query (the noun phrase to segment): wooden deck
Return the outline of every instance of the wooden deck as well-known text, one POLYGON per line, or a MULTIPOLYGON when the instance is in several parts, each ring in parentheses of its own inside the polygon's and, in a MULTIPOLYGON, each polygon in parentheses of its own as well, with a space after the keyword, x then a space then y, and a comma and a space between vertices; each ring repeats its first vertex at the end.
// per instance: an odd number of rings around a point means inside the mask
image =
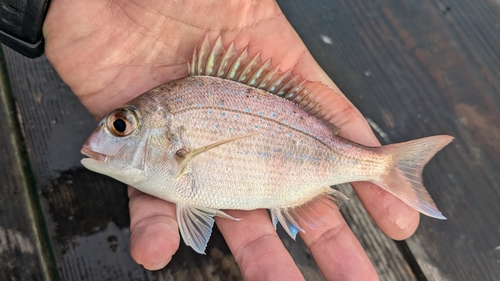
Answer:
MULTIPOLYGON (((448 134, 456 137, 455 141, 430 162, 424 173, 424 180, 432 196, 448 220, 442 221, 422 217, 421 225, 414 236, 406 241, 397 243, 387 238, 375 227, 350 190, 344 190, 352 198, 342 211, 371 258, 382 280, 500 280, 500 2, 496 0, 414 1, 384 0, 279 0, 281 7, 319 63, 369 120, 382 143, 392 143, 437 134, 448 134)), ((4 48, 0 89, 0 151, 0 280, 241 280, 240 273, 220 234, 216 231, 212 237, 206 255, 199 255, 183 245, 166 269, 154 272, 145 270, 131 259, 128 248, 129 222, 126 189, 123 184, 86 170, 79 164, 81 146, 96 124, 45 59, 30 60, 4 48)), ((282 234, 284 244, 288 247, 307 280, 322 280, 313 259, 301 242, 294 242, 282 234)))

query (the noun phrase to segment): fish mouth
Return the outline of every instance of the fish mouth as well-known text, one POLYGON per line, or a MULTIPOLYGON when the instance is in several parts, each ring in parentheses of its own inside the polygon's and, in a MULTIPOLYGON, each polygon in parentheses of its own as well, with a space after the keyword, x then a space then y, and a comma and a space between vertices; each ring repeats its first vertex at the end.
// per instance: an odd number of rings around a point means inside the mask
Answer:
POLYGON ((96 152, 85 146, 83 148, 82 146, 81 152, 84 156, 89 157, 84 159, 91 159, 100 162, 106 162, 108 157, 107 155, 97 152, 96 152))

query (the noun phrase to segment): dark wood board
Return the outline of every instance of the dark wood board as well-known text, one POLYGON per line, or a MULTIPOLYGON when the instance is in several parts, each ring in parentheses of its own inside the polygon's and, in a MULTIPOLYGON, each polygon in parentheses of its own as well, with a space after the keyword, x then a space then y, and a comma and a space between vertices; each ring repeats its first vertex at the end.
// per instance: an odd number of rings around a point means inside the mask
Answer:
POLYGON ((500 3, 493 1, 334 1, 316 1, 315 5, 322 6, 322 10, 309 13, 311 5, 304 3, 283 8, 317 60, 344 92, 376 126, 382 143, 395 142, 437 134, 451 134, 457 139, 431 162, 424 173, 424 180, 432 196, 449 221, 440 221, 423 217, 421 225, 416 234, 407 243, 427 280, 500 280, 500 260, 498 255, 500 240, 500 155, 498 143, 500 135, 500 39, 500 3))
MULTIPOLYGON (((415 236, 399 247, 407 250, 406 261, 396 245, 377 230, 355 198, 342 211, 364 246, 383 280, 500 280, 500 187, 499 126, 500 86, 500 4, 493 1, 460 0, 449 3, 429 0, 419 1, 334 1, 320 0, 313 3, 303 0, 278 1, 283 10, 322 67, 373 124, 382 142, 396 142, 436 134, 449 134, 458 138, 430 163, 424 174, 424 180, 431 194, 449 221, 441 221, 424 218, 415 236)), ((240 280, 239 272, 221 236, 216 232, 212 238, 206 256, 200 256, 183 246, 166 269, 156 272, 150 272, 135 264, 128 254, 128 216, 126 190, 122 184, 82 169, 79 163, 81 145, 96 123, 81 106, 45 59, 28 60, 7 49, 7 64, 14 97, 17 102, 30 161, 41 199, 56 262, 53 266, 63 280, 240 280)), ((312 258, 300 241, 294 242, 284 236, 283 241, 308 280, 321 280, 312 258)), ((11 169, 3 159, 1 169, 11 169)), ((7 269, 2 262, 0 273, 7 269)))
MULTIPOLYGON (((23 145, 21 141, 21 131, 16 119, 16 108, 9 91, 6 71, 0 68, 0 115, 0 133, 0 181, 1 185, 0 190, 0 280, 49 280, 58 274, 50 270, 53 263, 51 258, 50 247, 46 242, 47 235, 43 221, 40 216, 37 195, 34 193, 27 156, 23 149, 23 145)), ((4 57, 0 53, 0 64, 4 66, 4 57)))

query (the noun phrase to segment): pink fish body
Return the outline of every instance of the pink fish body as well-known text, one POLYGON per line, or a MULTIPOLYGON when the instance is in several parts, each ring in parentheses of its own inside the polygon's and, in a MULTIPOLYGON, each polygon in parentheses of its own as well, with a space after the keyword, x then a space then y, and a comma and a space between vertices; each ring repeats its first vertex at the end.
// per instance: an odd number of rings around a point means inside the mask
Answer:
POLYGON ((301 225, 311 223, 295 210, 325 195, 338 205, 347 200, 345 196, 329 186, 354 181, 372 181, 424 214, 443 219, 422 183, 421 175, 423 167, 431 157, 452 140, 450 136, 435 136, 403 143, 372 148, 360 145, 335 136, 347 117, 338 118, 323 111, 309 95, 313 91, 330 91, 324 85, 309 82, 271 68, 269 63, 261 63, 258 57, 246 58, 246 53, 238 54, 232 49, 224 51, 220 39, 212 49, 207 40, 190 64, 190 76, 161 85, 148 91, 105 117, 83 147, 82 152, 90 157, 82 159, 82 164, 89 169, 112 177, 144 192, 176 204, 179 228, 184 241, 198 252, 203 253, 211 233, 215 215, 235 219, 220 210, 227 209, 251 210, 261 208, 269 208, 275 225, 278 220, 292 237, 304 230, 301 225))

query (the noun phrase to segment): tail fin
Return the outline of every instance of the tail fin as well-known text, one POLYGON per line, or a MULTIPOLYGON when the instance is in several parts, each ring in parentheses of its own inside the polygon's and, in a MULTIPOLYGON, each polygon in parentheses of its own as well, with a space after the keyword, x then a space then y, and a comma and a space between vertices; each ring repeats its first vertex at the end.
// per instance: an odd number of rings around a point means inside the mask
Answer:
POLYGON ((453 140, 453 137, 445 135, 438 135, 401 143, 383 146, 375 149, 379 153, 392 155, 393 159, 393 167, 378 180, 373 182, 400 199, 407 204, 425 215, 439 219, 446 219, 437 208, 422 182, 422 172, 425 165, 434 155, 453 140))

